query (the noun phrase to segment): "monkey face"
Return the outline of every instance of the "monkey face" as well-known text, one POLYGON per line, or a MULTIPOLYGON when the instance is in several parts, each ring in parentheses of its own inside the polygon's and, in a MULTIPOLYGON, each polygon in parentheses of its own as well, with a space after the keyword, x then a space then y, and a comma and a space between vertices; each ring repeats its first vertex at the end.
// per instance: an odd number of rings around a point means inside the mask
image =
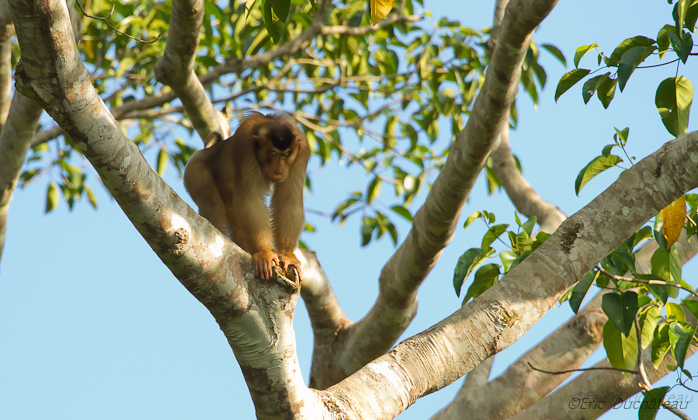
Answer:
POLYGON ((262 168, 265 178, 270 182, 281 182, 288 176, 288 167, 294 163, 298 150, 298 143, 289 127, 285 125, 275 124, 261 127, 256 135, 253 136, 255 140, 257 159, 262 168))

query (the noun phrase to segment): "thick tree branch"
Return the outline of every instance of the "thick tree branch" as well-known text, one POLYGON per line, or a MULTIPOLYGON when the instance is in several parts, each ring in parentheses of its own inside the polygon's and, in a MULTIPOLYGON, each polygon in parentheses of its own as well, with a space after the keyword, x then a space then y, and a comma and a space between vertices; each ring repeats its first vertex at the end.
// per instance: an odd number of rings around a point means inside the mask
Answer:
POLYGON ((413 226, 404 242, 383 268, 380 277, 380 294, 374 306, 366 317, 347 331, 342 351, 334 355, 332 376, 326 386, 346 376, 389 349, 415 315, 417 306, 416 295, 417 289, 438 259, 443 249, 453 236, 461 209, 497 139, 502 126, 506 123, 507 113, 517 91, 521 64, 525 56, 532 32, 555 5, 556 0, 522 0, 512 3, 502 25, 501 40, 497 45, 488 69, 486 79, 464 130, 457 135, 444 168, 434 183, 425 203, 414 216, 413 226))
POLYGON ((302 417, 307 410, 318 410, 319 401, 304 385, 297 359, 292 325, 293 311, 298 295, 298 285, 280 276, 274 281, 261 283, 253 279, 251 257, 226 238, 209 223, 194 212, 150 167, 138 149, 120 130, 115 120, 99 97, 79 56, 70 28, 66 6, 63 0, 27 2, 16 0, 11 5, 22 55, 15 74, 18 89, 36 99, 71 137, 76 145, 91 162, 112 195, 154 251, 189 291, 211 312, 229 341, 243 372, 260 417, 272 417, 297 412, 302 417))
POLYGON ((312 325, 316 340, 326 340, 330 337, 335 336, 337 331, 351 321, 347 319, 340 306, 332 289, 328 279, 318 260, 314 252, 310 251, 300 251, 304 279, 302 284, 301 295, 305 302, 312 325))
POLYGON ((164 54, 155 67, 156 78, 164 84, 170 86, 182 103, 193 125, 203 141, 211 131, 220 132, 225 138, 230 135, 229 121, 221 112, 215 109, 203 85, 194 72, 194 67, 200 36, 200 32, 204 16, 204 0, 173 0, 167 41, 164 54))
POLYGON ((20 171, 26 157, 32 136, 36 130, 43 110, 35 101, 15 91, 6 124, 0 134, 0 258, 4 248, 9 207, 20 175, 20 171))
MULTIPOLYGON (((341 410, 357 417, 390 418, 405 409, 418 398, 448 385, 488 357, 504 349, 517 340, 585 273, 660 210, 686 192, 698 186, 698 132, 693 132, 668 143, 624 173, 616 182, 584 208, 568 219, 545 243, 501 280, 475 300, 433 327, 401 343, 387 354, 370 363, 350 377, 325 391, 336 401, 341 410), (361 401, 356 400, 356 392, 361 393, 361 401)), ((531 418, 555 418, 543 415, 531 418)))
MULTIPOLYGON (((10 36, 14 30, 12 17, 7 0, 0 0, 0 38, 7 34, 7 38, 0 39, 0 259, 5 245, 7 220, 10 203, 20 175, 20 171, 25 159, 32 137, 36 131, 43 109, 33 100, 16 91, 10 103, 9 91, 11 86, 10 36), (6 105, 11 107, 6 114, 4 109, 6 105)), ((71 2, 69 6, 70 19, 74 36, 78 37, 82 28, 80 17, 75 11, 71 2)))

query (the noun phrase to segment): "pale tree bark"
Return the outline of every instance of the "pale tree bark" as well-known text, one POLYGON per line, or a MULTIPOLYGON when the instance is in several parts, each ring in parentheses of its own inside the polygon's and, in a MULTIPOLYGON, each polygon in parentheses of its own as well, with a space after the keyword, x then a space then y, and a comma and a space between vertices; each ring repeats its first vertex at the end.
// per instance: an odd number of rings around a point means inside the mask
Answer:
MULTIPOLYGON (((10 99, 11 83, 11 36, 14 30, 9 4, 6 0, 0 0, 0 259, 4 249, 6 234, 8 213, 14 190, 17 185, 21 168, 24 162, 32 137, 37 130, 39 119, 43 110, 36 102, 17 92, 10 99)), ((74 12, 72 2, 69 8, 74 35, 78 34, 82 27, 79 15, 74 12)))
POLYGON ((204 0, 174 0, 172 6, 168 36, 164 54, 155 67, 155 73, 158 81, 170 87, 181 101, 189 117, 203 141, 210 132, 220 132, 226 139, 230 134, 229 120, 223 114, 214 107, 203 85, 195 73, 194 68, 196 53, 199 43, 201 26, 204 18, 204 0))
MULTIPOLYGON (((59 1, 33 2, 11 1, 23 58, 15 73, 19 90, 39 101, 89 159, 116 200, 151 247, 185 287, 207 307, 221 327, 238 359, 260 418, 392 418, 422 396, 446 386, 486 358, 513 343, 556 302, 568 287, 652 216, 684 192, 698 185, 698 132, 682 136, 634 166, 595 201, 565 222, 548 241, 482 296, 432 328, 404 342, 337 385, 321 392, 308 389, 303 383, 295 354, 295 341, 291 323, 298 291, 297 285, 279 276, 276 282, 260 282, 252 278, 250 257, 192 210, 153 172, 134 144, 125 137, 91 85, 72 38, 65 4, 59 1)), ((472 136, 459 153, 474 153, 481 149, 477 136, 472 136)), ((472 128, 477 132, 494 132, 498 126, 472 128)), ((494 80, 492 90, 506 85, 494 80)), ((518 16, 526 16, 522 10, 516 10, 518 16)))

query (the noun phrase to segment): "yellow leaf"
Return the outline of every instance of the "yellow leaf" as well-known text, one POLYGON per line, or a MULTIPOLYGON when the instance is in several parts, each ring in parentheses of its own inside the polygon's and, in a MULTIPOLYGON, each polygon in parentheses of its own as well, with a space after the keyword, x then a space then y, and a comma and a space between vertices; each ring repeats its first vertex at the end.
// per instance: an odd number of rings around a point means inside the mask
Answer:
POLYGON ((683 196, 659 212, 663 221, 663 226, 662 231, 667 241, 667 247, 669 247, 677 241, 685 223, 686 215, 686 204, 683 196))
POLYGON ((391 10, 394 4, 394 0, 370 0, 370 4, 371 18, 372 24, 375 25, 386 16, 391 10))

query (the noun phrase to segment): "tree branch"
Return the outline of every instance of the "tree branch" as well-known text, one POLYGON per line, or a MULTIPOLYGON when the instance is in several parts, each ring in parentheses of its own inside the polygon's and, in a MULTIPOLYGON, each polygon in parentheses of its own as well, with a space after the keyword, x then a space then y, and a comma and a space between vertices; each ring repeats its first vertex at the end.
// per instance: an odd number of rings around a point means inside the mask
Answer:
POLYGON ((194 67, 204 13, 204 0, 173 0, 168 36, 165 51, 162 57, 155 66, 154 70, 157 79, 164 84, 170 86, 180 100, 199 135, 203 141, 213 131, 220 133, 226 139, 230 134, 230 128, 228 119, 214 107, 203 85, 194 72, 194 67))
MULTIPOLYGON (((390 418, 405 409, 418 398, 448 385, 488 357, 504 349, 517 340, 584 274, 653 216, 685 192, 698 186, 698 132, 693 132, 668 143, 624 173, 619 179, 588 205, 564 222, 554 234, 523 262, 475 300, 428 330, 404 341, 388 353, 370 363, 350 377, 327 390, 343 412, 360 417, 390 418), (361 391, 361 402, 350 398, 361 391), (342 402, 352 400, 352 407, 342 402), (432 356, 424 359, 425 352, 432 356)), ((553 413, 533 418, 556 418, 553 413)))

